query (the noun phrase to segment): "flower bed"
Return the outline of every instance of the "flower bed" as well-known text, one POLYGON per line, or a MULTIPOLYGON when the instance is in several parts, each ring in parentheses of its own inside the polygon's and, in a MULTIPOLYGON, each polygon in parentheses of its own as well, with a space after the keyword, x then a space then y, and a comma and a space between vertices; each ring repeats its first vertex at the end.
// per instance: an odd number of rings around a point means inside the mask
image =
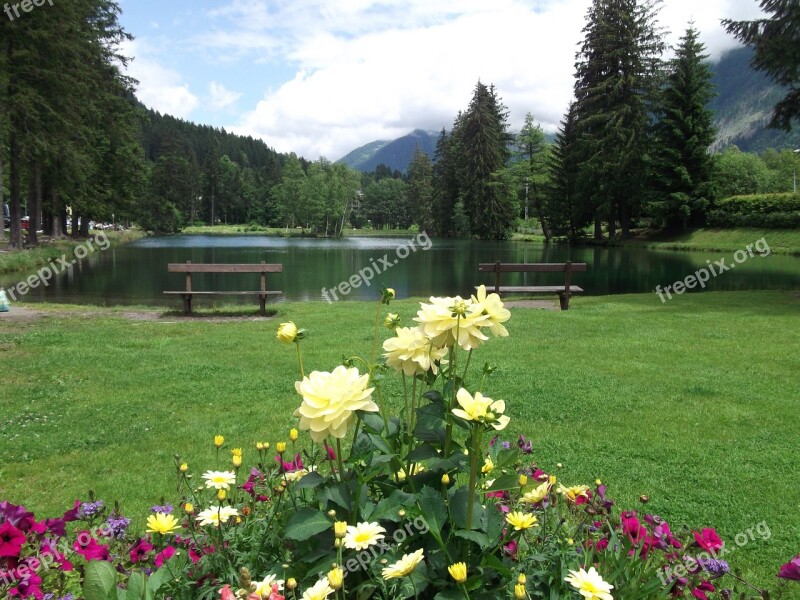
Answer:
MULTIPOLYGON (((482 344, 506 335, 510 314, 497 296, 480 287, 472 298, 432 298, 421 305, 413 327, 401 327, 396 314, 383 314, 395 294, 385 289, 375 314, 373 350, 368 358, 348 357, 331 371, 305 371, 301 346, 307 333, 291 323, 282 324, 276 337, 295 348, 298 360, 298 429, 291 429, 285 441, 257 442, 254 451, 226 445, 223 436, 215 437, 216 461, 197 470, 176 457, 177 492, 173 504, 153 506, 144 535, 132 531, 120 510, 92 497, 77 503, 60 518, 40 521, 22 507, 0 502, 0 593, 1 597, 49 599, 216 598, 258 600, 345 598, 585 598, 597 600, 640 598, 758 598, 767 593, 744 583, 724 560, 725 545, 713 528, 673 530, 666 521, 643 510, 617 510, 604 482, 561 481, 554 470, 535 463, 530 443, 523 437, 505 440, 502 436, 513 415, 513 405, 489 396, 493 367, 477 359, 482 344), (392 414, 381 390, 390 375, 402 379, 402 410, 392 414), (378 356, 380 323, 394 331, 378 356)), ((782 566, 772 598, 799 592, 784 580, 800 578, 800 556, 782 566)))

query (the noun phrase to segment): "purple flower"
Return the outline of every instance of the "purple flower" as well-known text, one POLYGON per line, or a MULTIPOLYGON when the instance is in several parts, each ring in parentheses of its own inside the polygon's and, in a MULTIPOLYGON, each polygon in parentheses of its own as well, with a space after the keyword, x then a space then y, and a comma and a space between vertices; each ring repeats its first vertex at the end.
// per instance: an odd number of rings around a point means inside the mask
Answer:
POLYGON ((168 514, 172 513, 174 509, 173 505, 168 503, 162 506, 159 505, 151 506, 150 511, 154 513, 168 514))
POLYGON ((777 576, 780 578, 795 580, 800 582, 800 555, 797 555, 787 563, 781 566, 779 574, 777 576))
POLYGON ((520 434, 517 444, 523 453, 528 454, 532 454, 532 442, 526 440, 524 435, 520 434))
POLYGON ((101 510, 105 503, 101 500, 96 500, 98 501, 82 503, 81 508, 81 515, 85 517, 90 517, 95 515, 101 510))
POLYGON ((507 441, 503 441, 502 444, 503 449, 508 450, 511 448, 511 443, 507 441))
POLYGON ((107 518, 106 523, 108 527, 110 536, 118 540, 124 538, 128 526, 131 520, 121 515, 116 515, 112 514, 107 518))
POLYGON ((703 558, 699 558, 698 562, 704 570, 714 577, 720 577, 730 572, 730 567, 726 561, 711 558, 707 559, 703 558))

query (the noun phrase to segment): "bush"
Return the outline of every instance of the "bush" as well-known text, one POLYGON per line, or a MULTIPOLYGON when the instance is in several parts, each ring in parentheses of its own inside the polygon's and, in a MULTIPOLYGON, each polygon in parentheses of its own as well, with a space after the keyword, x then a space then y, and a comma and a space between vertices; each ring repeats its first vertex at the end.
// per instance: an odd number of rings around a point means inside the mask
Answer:
POLYGON ((708 226, 728 228, 739 227, 794 228, 800 227, 800 194, 782 193, 780 194, 761 194, 734 196, 718 201, 715 206, 708 214, 708 226))

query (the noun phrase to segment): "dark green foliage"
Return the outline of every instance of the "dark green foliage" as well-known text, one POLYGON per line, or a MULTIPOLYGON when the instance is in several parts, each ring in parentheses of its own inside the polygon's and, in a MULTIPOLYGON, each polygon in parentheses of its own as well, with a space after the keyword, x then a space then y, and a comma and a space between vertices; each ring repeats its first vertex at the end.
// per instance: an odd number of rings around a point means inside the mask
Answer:
POLYGON ((575 104, 570 102, 569 109, 561 123, 561 127, 557 134, 547 163, 549 178, 548 197, 548 212, 551 225, 556 235, 566 235, 571 239, 577 238, 580 230, 591 222, 592 214, 586 203, 582 202, 579 196, 580 161, 578 155, 575 104))
POLYGON ((714 185, 719 197, 723 198, 736 195, 753 194, 767 191, 767 187, 770 179, 770 174, 764 162, 756 154, 740 152, 737 147, 732 147, 715 157, 714 185))
POLYGON ((666 87, 661 94, 658 122, 655 129, 655 141, 653 153, 654 195, 648 211, 664 228, 671 229, 702 225, 705 211, 713 197, 712 179, 713 171, 713 159, 709 152, 715 133, 712 123, 712 113, 706 107, 712 95, 709 67, 705 62, 704 46, 698 41, 698 31, 691 26, 686 32, 671 63, 666 87))
POLYGON ((765 72, 776 83, 788 88, 784 97, 775 105, 770 123, 771 127, 789 130, 793 127, 791 122, 800 118, 800 46, 797 33, 800 28, 800 4, 795 0, 761 0, 759 7, 771 17, 747 21, 722 20, 727 30, 745 44, 754 47, 755 53, 752 63, 757 70, 765 72))
POLYGON ((709 225, 717 227, 757 227, 787 229, 800 227, 800 195, 791 193, 781 194, 760 194, 735 196, 718 201, 713 210, 709 211, 708 220, 709 225))
POLYGON ((457 177, 455 171, 456 149, 456 143, 443 128, 437 142, 433 170, 433 192, 434 204, 433 209, 434 231, 437 236, 444 237, 451 237, 457 234, 454 222, 455 209, 458 193, 457 177))
POLYGON ((418 225, 420 231, 432 231, 434 226, 432 205, 433 199, 433 175, 432 166, 428 154, 418 146, 408 167, 408 200, 412 221, 418 225))
POLYGON ((388 228, 392 229, 409 227, 414 221, 414 217, 410 209, 408 195, 408 184, 401 179, 385 178, 367 186, 364 190, 361 211, 362 215, 369 220, 373 228, 378 229, 388 228))
POLYGON ((600 222, 607 221, 609 237, 616 235, 616 222, 620 223, 623 237, 628 237, 634 219, 640 212, 642 198, 646 189, 645 175, 650 147, 648 135, 653 97, 658 86, 664 42, 654 23, 660 0, 594 0, 588 12, 583 41, 577 56, 575 85, 577 141, 576 155, 582 163, 582 175, 579 179, 579 197, 594 213, 596 238, 600 236, 600 222))

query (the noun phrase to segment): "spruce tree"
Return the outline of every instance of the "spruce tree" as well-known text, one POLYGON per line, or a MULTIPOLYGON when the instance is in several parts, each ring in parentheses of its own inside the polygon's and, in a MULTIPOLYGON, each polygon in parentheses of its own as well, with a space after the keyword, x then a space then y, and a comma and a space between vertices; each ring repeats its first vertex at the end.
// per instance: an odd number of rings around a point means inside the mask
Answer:
POLYGON ((408 184, 407 195, 412 218, 418 226, 420 231, 433 231, 433 212, 432 208, 433 192, 433 172, 430 157, 417 145, 408 169, 408 184))
POLYGON ((577 152, 578 148, 575 104, 571 102, 555 138, 547 163, 549 177, 548 198, 548 216, 554 231, 566 233, 570 239, 577 239, 580 231, 591 222, 592 213, 587 204, 580 201, 578 181, 581 175, 580 163, 577 152))
POLYGON ((705 62, 704 45, 698 41, 698 31, 690 25, 676 50, 676 57, 671 61, 667 84, 661 95, 660 118, 655 128, 655 138, 653 167, 654 179, 653 186, 655 195, 648 211, 665 227, 671 229, 703 224, 705 211, 713 195, 711 180, 713 173, 713 160, 708 148, 714 142, 715 131, 712 123, 713 113, 706 107, 713 95, 710 68, 705 62))
POLYGON ((640 201, 645 191, 650 121, 652 104, 659 81, 661 64, 660 57, 664 49, 661 33, 656 26, 656 17, 661 0, 594 0, 588 12, 583 41, 577 55, 575 88, 578 153, 583 163, 579 195, 595 215, 595 237, 601 237, 601 221, 607 222, 609 237, 616 235, 616 222, 620 223, 623 237, 628 237, 634 219, 640 211, 640 201))

